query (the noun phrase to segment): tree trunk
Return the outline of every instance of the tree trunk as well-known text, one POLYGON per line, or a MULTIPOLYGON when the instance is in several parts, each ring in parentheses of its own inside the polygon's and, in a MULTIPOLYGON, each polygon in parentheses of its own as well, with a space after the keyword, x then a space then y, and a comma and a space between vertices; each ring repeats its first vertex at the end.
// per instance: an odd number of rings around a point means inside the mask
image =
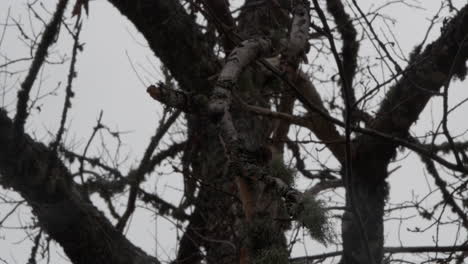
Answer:
POLYGON ((388 192, 388 187, 385 180, 388 176, 387 169, 387 162, 377 155, 370 153, 361 152, 363 149, 357 149, 357 156, 353 160, 351 177, 348 181, 346 192, 346 205, 347 209, 343 215, 342 226, 343 248, 343 260, 345 264, 380 264, 383 258, 384 234, 384 227, 383 218, 385 202, 388 192), (371 261, 368 255, 372 256, 371 261))

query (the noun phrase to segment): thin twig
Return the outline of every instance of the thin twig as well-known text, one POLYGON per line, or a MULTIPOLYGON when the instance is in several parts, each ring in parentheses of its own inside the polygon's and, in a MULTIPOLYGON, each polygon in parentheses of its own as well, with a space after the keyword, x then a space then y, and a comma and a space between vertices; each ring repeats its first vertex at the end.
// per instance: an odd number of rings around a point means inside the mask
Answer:
POLYGON ((29 98, 29 94, 40 70, 47 56, 49 47, 55 42, 57 34, 59 33, 60 26, 62 19, 68 0, 60 0, 57 5, 57 7, 52 19, 46 27, 44 33, 36 51, 34 58, 28 73, 25 79, 21 85, 21 88, 18 92, 17 111, 14 120, 14 130, 17 139, 21 135, 23 135, 25 122, 28 115, 27 110, 27 106, 29 98))

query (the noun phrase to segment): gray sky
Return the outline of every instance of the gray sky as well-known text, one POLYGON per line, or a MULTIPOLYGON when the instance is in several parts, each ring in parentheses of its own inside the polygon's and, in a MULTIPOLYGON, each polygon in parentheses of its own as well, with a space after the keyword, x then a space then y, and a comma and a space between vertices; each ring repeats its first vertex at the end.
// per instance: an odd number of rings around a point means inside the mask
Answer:
MULTIPOLYGON (((148 84, 154 83, 161 78, 158 61, 146 46, 145 41, 128 21, 104 0, 98 0, 90 2, 90 16, 85 20, 81 40, 86 44, 78 59, 78 76, 73 87, 76 95, 72 100, 73 107, 68 118, 66 144, 78 150, 82 149, 92 130, 100 111, 104 111, 103 122, 113 130, 124 131, 122 138, 121 166, 124 171, 137 162, 156 127, 161 108, 158 103, 149 98, 145 91, 148 84), (139 74, 140 79, 133 69, 131 63, 139 74)), ((381 12, 395 19, 395 23, 390 26, 403 51, 406 56, 423 38, 429 23, 428 19, 434 15, 442 2, 434 0, 420 0, 420 4, 425 10, 410 8, 403 4, 396 4, 381 12)), ((160 217, 155 231, 154 214, 145 209, 140 209, 133 218, 128 233, 129 238, 149 253, 155 253, 155 232, 159 243, 157 252, 161 260, 173 259, 176 234, 173 225, 160 217)), ((391 176, 390 203, 409 200, 413 194, 424 193, 433 186, 431 177, 426 179, 422 166, 417 157, 410 155, 405 161, 397 164, 403 166, 391 176)), ((50 139, 49 132, 56 133, 63 102, 63 83, 55 96, 49 96, 37 103, 41 110, 32 112, 27 124, 28 131, 47 143, 50 139)), ((26 263, 32 242, 27 241, 19 243, 25 236, 24 231, 2 228, 0 232, 0 256, 12 263, 26 263)), ((421 221, 417 219, 406 221, 398 233, 399 220, 389 221, 386 225, 386 245, 399 245, 400 236, 406 245, 432 245, 434 232, 414 233, 404 231, 421 221)), ((18 39, 16 29, 12 27, 0 28, 0 34, 6 29, 4 41, 0 45, 0 64, 4 63, 5 54, 11 59, 29 56, 28 48, 18 39)), ((31 30, 29 18, 25 10, 25 0, 0 0, 0 23, 4 23, 9 9, 11 17, 21 22, 27 30, 31 30)), ((159 176, 155 174, 149 182, 157 181, 158 194, 177 204, 181 191, 180 176, 159 176)), ((47 66, 42 76, 44 80, 39 88, 37 84, 33 92, 44 94, 57 87, 57 83, 65 81, 68 68, 67 64, 60 66, 47 66)), ((411 131, 417 135, 422 135, 433 128, 434 122, 440 119, 441 107, 440 99, 434 99, 411 131)), ((0 103, 13 112, 16 90, 19 86, 17 80, 0 73, 0 87, 14 87, 0 97, 0 103)), ((451 115, 449 121, 452 134, 461 134, 465 129, 467 108, 463 107, 451 115)), ((305 246, 299 245, 294 250, 294 255, 316 254, 335 249, 326 248, 308 240, 305 246)), ((70 38, 63 30, 52 59, 56 60, 71 50, 72 43, 70 38)), ((455 83, 451 86, 450 104, 454 105, 468 96, 465 84, 455 83)), ((30 220, 28 208, 23 206, 19 213, 6 222, 5 226, 13 227, 30 220)), ((451 228, 442 230, 441 244, 451 244, 455 242, 453 234, 456 230, 451 228)), ((386 1, 360 0, 359 4, 365 10, 386 1)), ((360 51, 362 55, 375 55, 375 50, 368 44, 364 44, 360 51)), ((388 29, 380 23, 376 28, 379 35, 388 34, 388 29)), ((115 140, 106 136, 105 141, 112 150, 116 145, 115 140)), ((429 40, 437 37, 440 31, 438 25, 432 30, 429 40)), ((68 263, 57 254, 51 263, 68 263)), ((33 28, 36 33, 40 31, 42 25, 33 20, 33 28)), ((43 1, 52 11, 56 1, 43 1)), ((98 155, 101 144, 94 144, 92 151, 98 155)), ((27 69, 29 62, 17 65, 17 69, 27 69)), ((298 187, 302 188, 311 183, 301 180, 298 187)), ((458 6, 465 4, 466 0, 452 1, 458 6)), ((6 211, 0 204, 0 220, 6 211)), ((326 95, 326 88, 318 87, 319 91, 326 95)), ((43 10, 37 5, 39 12, 45 14, 43 10)), ((161 167, 160 172, 168 171, 161 167)), ((407 150, 398 157, 406 155, 407 150)), ((406 212, 405 216, 415 214, 406 212)))

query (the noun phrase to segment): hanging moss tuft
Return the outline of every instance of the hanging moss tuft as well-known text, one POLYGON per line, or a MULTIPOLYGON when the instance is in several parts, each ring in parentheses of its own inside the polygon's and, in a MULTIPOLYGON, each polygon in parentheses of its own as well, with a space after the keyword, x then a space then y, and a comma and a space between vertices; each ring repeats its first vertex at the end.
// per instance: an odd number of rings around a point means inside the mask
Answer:
POLYGON ((294 179, 296 175, 296 171, 293 169, 285 165, 282 159, 273 159, 270 163, 269 167, 270 175, 273 177, 279 178, 280 179, 290 186, 294 183, 294 179))
POLYGON ((299 205, 299 208, 297 216, 297 220, 306 228, 307 228, 312 238, 320 243, 325 244, 332 241, 333 233, 326 210, 322 201, 318 200, 311 194, 304 193, 302 200, 299 205))

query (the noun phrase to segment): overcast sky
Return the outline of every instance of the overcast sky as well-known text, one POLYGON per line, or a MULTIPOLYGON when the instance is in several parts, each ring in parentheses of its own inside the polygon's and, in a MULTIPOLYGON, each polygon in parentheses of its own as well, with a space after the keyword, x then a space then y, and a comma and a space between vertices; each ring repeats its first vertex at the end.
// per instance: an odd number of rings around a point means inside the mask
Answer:
MULTIPOLYGON (((146 86, 162 78, 158 61, 147 47, 145 41, 128 21, 105 0, 97 0, 90 3, 90 16, 85 18, 81 40, 85 43, 84 50, 78 57, 78 76, 73 86, 76 95, 73 99, 67 125, 66 145, 81 149, 91 133, 100 111, 103 110, 103 122, 113 130, 122 132, 122 167, 124 171, 137 162, 156 127, 162 108, 145 93, 146 86)), ((410 8, 402 3, 385 8, 381 13, 395 18, 395 23, 390 25, 403 53, 407 55, 423 38, 431 18, 441 5, 441 1, 431 0, 421 0, 419 4, 424 9, 410 8)), ((141 208, 128 229, 129 238, 149 253, 157 252, 161 260, 168 260, 174 257, 175 231, 172 224, 159 217, 156 231, 154 221, 154 214, 141 208), (155 236, 160 244, 156 247, 155 236)), ((391 176, 391 202, 409 200, 413 193, 425 193, 433 179, 426 179, 421 163, 411 154, 404 162, 397 164, 403 166, 391 176)), ((63 104, 63 83, 55 94, 38 101, 28 120, 28 131, 38 139, 49 143, 51 133, 56 133, 63 104)), ((26 263, 32 242, 25 240, 25 231, 0 228, 0 257, 12 263, 26 263)), ((5 23, 9 12, 10 16, 8 23, 12 23, 12 18, 18 21, 31 33, 40 31, 43 25, 36 20, 29 21, 25 0, 0 0, 0 23, 5 23)), ((13 27, 0 27, 0 35, 4 34, 4 39, 0 44, 0 65, 4 63, 4 56, 13 59, 29 56, 29 49, 18 37, 18 30, 13 27)), ((387 245, 399 245, 400 234, 406 245, 431 245, 433 233, 417 234, 404 231, 416 223, 408 221, 403 228, 403 234, 397 233, 399 221, 390 221, 386 226, 387 245)), ((56 88, 59 82, 65 82, 69 63, 64 65, 48 66, 43 72, 41 85, 36 85, 33 94, 46 94, 56 88)), ((15 95, 24 74, 12 77, 0 72, 0 104, 14 114, 15 95)), ((166 176, 152 177, 157 180, 158 192, 167 199, 177 203, 180 196, 180 176, 166 176)), ((417 135, 422 135, 434 127, 432 119, 437 120, 441 110, 440 101, 434 100, 427 108, 412 131, 417 135)), ((73 42, 63 29, 51 59, 57 61, 64 55, 69 56, 73 42)), ((465 106, 452 114, 449 120, 453 134, 459 134, 466 129, 466 114, 468 110, 465 106)), ((450 104, 454 105, 468 96, 465 84, 455 83, 451 89, 450 104)), ((22 207, 19 213, 6 222, 4 226, 13 227, 31 220, 27 207, 22 207)), ((300 246, 295 249, 294 254, 317 254, 334 249, 325 249, 314 243, 308 243, 306 247, 300 246)), ((359 4, 365 11, 385 1, 359 0, 359 4)), ((441 244, 454 243, 453 228, 444 232, 441 244)), ((372 55, 376 52, 368 45, 364 45, 360 51, 362 55, 372 55)), ((436 25, 429 36, 431 40, 440 34, 440 25, 436 25)), ((107 136, 105 141, 113 150, 117 142, 107 136)), ((56 1, 45 0, 44 4, 52 11, 56 1)), ((52 263, 69 263, 55 254, 52 263)), ((386 34, 389 30, 383 26, 377 28, 378 34, 386 34)), ((91 151, 97 154, 103 148, 97 143, 91 151)), ((17 65, 15 69, 27 69, 29 62, 17 65)), ((456 6, 461 6, 466 0, 453 1, 456 6)), ((0 220, 6 211, 0 204, 0 220)), ((37 3, 37 9, 41 15, 46 14, 37 3)), ((0 189, 3 194, 15 195, 0 189)), ((405 2, 418 4, 415 0, 405 2)))

